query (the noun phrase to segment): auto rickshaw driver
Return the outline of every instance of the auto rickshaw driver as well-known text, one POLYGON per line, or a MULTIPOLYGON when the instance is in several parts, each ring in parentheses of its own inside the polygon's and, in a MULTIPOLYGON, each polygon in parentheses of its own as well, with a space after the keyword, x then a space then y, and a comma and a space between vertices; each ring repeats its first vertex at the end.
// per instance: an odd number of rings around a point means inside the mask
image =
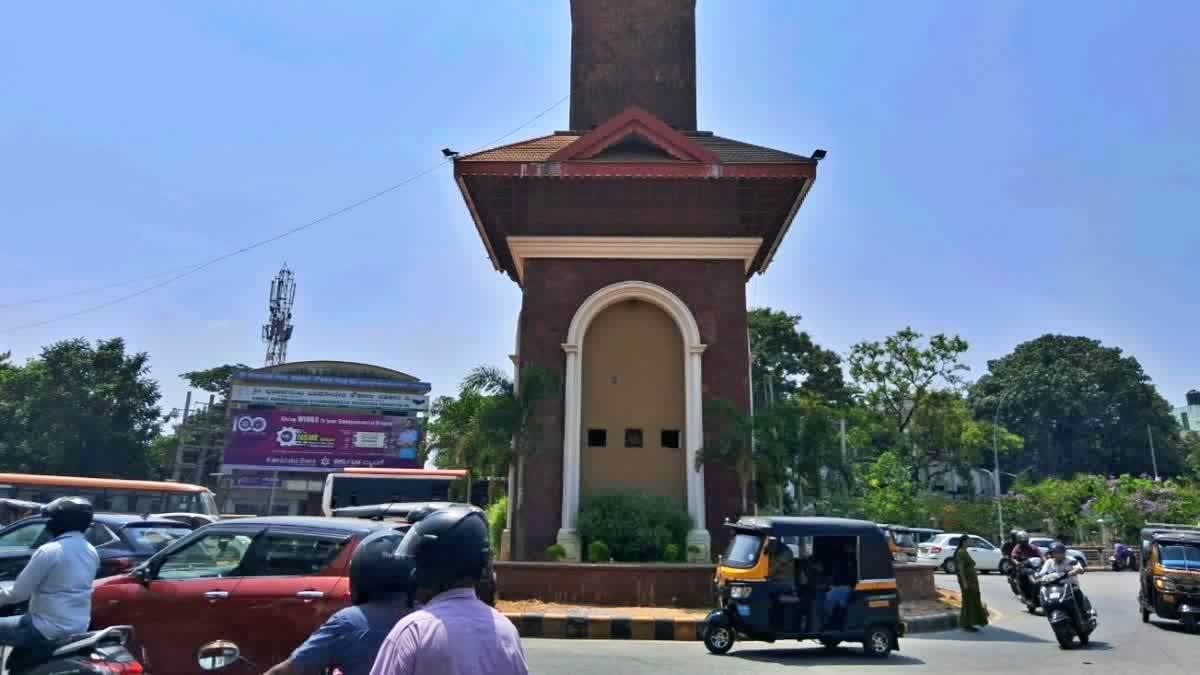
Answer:
POLYGON ((771 602, 770 611, 772 623, 778 624, 783 622, 784 618, 783 606, 795 604, 798 600, 795 575, 796 568, 794 555, 790 546, 778 538, 772 536, 769 540, 768 557, 768 590, 771 602))

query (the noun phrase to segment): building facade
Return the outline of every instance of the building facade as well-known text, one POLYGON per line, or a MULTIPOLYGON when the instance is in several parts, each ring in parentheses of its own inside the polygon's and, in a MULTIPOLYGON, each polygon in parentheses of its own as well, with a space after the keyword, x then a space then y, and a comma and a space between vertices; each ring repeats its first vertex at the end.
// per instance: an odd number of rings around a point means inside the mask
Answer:
POLYGON ((417 455, 424 415, 428 410, 430 385, 406 373, 367 364, 332 361, 293 362, 234 374, 225 414, 222 461, 217 488, 218 505, 223 513, 254 515, 319 515, 326 475, 331 472, 350 467, 420 468, 417 455))
POLYGON ((550 544, 559 543, 573 560, 579 557, 578 511, 587 497, 623 489, 663 496, 686 508, 694 522, 688 540, 690 557, 706 560, 721 542, 723 519, 739 516, 741 491, 733 468, 723 463, 697 463, 698 452, 718 429, 704 414, 706 404, 720 398, 747 412, 751 403, 745 285, 752 274, 765 272, 815 178, 816 159, 734 140, 698 129, 696 118, 695 0, 628 0, 624 2, 572 1, 571 130, 456 158, 453 172, 493 266, 523 289, 514 364, 549 368, 561 374, 561 395, 540 409, 544 447, 528 460, 511 523, 515 558, 538 559, 550 544))
POLYGON ((1200 391, 1195 390, 1191 390, 1186 393, 1185 405, 1172 408, 1172 414, 1184 432, 1196 433, 1200 433, 1200 391))

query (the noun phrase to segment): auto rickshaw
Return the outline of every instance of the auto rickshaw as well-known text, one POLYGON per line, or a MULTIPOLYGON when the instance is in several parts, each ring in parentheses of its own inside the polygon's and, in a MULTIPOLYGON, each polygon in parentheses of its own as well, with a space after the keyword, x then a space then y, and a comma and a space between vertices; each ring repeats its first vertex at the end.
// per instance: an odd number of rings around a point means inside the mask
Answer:
POLYGON ((899 562, 916 562, 918 551, 916 538, 911 528, 894 525, 881 525, 880 528, 888 539, 888 545, 894 561, 899 562))
POLYGON ((875 523, 837 518, 781 517, 745 517, 725 524, 733 534, 715 573, 719 607, 707 616, 703 631, 704 646, 714 654, 726 654, 737 640, 773 641, 787 639, 818 641, 831 651, 844 642, 860 642, 868 654, 882 658, 899 649, 898 638, 905 634, 899 613, 899 599, 888 539, 875 523))
POLYGON ((1185 526, 1153 525, 1141 530, 1142 560, 1140 575, 1139 604, 1143 622, 1148 623, 1152 614, 1161 618, 1181 621, 1187 631, 1194 633, 1200 630, 1200 528, 1190 528, 1185 526))

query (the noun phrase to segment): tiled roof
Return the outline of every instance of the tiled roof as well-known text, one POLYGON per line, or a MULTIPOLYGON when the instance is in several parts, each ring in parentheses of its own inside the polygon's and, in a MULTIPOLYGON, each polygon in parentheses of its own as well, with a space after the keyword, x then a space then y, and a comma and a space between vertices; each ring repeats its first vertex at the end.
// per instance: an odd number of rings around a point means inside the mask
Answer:
MULTIPOLYGON (((690 140, 717 155, 722 163, 741 164, 786 163, 809 163, 814 161, 807 157, 722 137, 704 134, 687 134, 690 140)), ((581 134, 571 133, 557 133, 550 135, 491 149, 460 157, 458 161, 477 162, 545 162, 554 153, 578 139, 581 134)))

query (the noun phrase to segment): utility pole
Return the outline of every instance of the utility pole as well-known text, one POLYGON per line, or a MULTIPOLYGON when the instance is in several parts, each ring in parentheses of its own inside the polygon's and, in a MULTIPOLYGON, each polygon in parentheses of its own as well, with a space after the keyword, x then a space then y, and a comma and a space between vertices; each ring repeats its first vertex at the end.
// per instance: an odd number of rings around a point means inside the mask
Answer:
POLYGON ((191 404, 191 398, 192 394, 190 389, 186 395, 184 408, 181 421, 176 430, 176 436, 177 444, 174 465, 172 471, 172 480, 179 481, 181 477, 184 454, 184 437, 183 428, 187 425, 191 404))
POLYGON ((1159 481, 1159 476, 1157 464, 1152 430, 1151 426, 1147 423, 1147 430, 1150 450, 1155 481, 1159 481))
POLYGON ((1004 541, 1004 527, 1003 512, 1001 494, 1001 483, 998 452, 998 422, 1003 403, 1007 393, 1000 397, 997 406, 993 422, 993 453, 994 465, 993 480, 995 495, 994 497, 996 506, 999 529, 999 534, 998 541, 1004 541))

